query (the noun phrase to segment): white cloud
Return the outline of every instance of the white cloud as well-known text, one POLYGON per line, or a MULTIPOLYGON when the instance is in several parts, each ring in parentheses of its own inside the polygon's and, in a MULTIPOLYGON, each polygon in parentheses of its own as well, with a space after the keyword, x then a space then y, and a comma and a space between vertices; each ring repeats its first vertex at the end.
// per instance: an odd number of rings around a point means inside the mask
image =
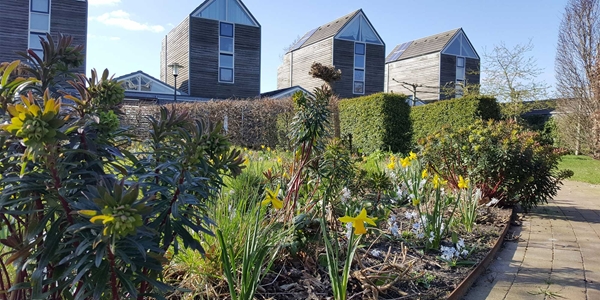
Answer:
MULTIPOLYGON (((89 20, 95 20, 109 26, 115 26, 120 27, 127 30, 136 31, 149 31, 157 33, 165 30, 164 26, 158 25, 150 25, 146 23, 144 24, 135 21, 130 19, 130 14, 122 10, 112 11, 113 12, 103 14, 97 17, 90 17, 89 20)), ((102 0, 107 1, 109 0, 102 0)))
POLYGON ((120 0, 88 0, 89 4, 93 6, 111 5, 112 6, 119 4, 122 1, 120 0))

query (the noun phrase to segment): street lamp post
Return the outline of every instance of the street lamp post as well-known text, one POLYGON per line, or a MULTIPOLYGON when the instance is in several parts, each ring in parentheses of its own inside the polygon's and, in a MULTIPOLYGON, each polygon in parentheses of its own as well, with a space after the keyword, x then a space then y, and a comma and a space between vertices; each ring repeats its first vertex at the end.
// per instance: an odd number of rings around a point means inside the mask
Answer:
POLYGON ((177 63, 175 63, 168 65, 172 70, 172 74, 174 78, 174 102, 176 102, 177 98, 177 79, 178 73, 180 68, 183 68, 183 66, 177 63))

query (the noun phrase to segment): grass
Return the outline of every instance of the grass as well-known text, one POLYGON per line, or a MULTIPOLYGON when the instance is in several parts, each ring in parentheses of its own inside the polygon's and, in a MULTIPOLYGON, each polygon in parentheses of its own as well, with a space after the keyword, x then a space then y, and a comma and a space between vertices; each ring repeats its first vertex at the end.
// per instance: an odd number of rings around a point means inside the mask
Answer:
POLYGON ((562 160, 559 165, 559 169, 569 169, 573 171, 574 175, 569 179, 571 180, 589 183, 594 184, 600 184, 600 160, 595 160, 590 157, 582 155, 577 156, 573 155, 567 155, 563 156, 562 160))

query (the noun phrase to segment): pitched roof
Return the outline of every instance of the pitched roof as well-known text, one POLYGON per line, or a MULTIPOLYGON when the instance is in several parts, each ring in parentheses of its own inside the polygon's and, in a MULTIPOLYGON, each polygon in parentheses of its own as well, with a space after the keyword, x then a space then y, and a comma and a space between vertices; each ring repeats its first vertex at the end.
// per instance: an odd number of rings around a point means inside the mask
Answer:
MULTIPOLYGON (((257 27, 261 27, 260 23, 255 18, 250 11, 241 0, 236 0, 238 4, 240 4, 242 10, 247 13, 248 16, 251 22, 253 22, 256 26, 257 27)), ((203 2, 195 9, 190 14, 190 16, 197 17, 199 16, 197 16, 201 11, 205 9, 216 0, 206 0, 203 2)), ((222 20, 220 21, 224 21, 226 20, 222 20)), ((248 25, 250 24, 245 24, 248 25)))
POLYGON ((294 87, 290 87, 267 92, 260 94, 260 98, 278 98, 282 95, 284 95, 289 93, 293 91, 297 91, 299 90, 304 92, 310 94, 307 90, 299 86, 292 86, 294 87))
POLYGON ((319 27, 310 31, 305 34, 301 40, 290 49, 290 51, 304 47, 334 36, 350 21, 360 12, 362 11, 362 8, 351 13, 319 27), (311 35, 308 38, 307 35, 311 35))
MULTIPOLYGON (((119 76, 119 77, 114 78, 114 80, 119 81, 129 78, 135 75, 141 75, 164 87, 166 88, 175 90, 176 89, 172 86, 148 74, 140 70, 134 72, 119 76)), ((185 95, 187 94, 178 90, 177 89, 178 95, 185 95)), ((135 92, 137 91, 133 91, 129 90, 131 92, 135 92)))
POLYGON ((437 52, 441 52, 450 41, 458 32, 462 30, 461 28, 458 28, 423 38, 412 41, 403 53, 397 57, 394 57, 394 53, 403 45, 407 43, 403 43, 395 47, 392 51, 386 58, 386 63, 392 62, 405 59, 423 55, 437 52))

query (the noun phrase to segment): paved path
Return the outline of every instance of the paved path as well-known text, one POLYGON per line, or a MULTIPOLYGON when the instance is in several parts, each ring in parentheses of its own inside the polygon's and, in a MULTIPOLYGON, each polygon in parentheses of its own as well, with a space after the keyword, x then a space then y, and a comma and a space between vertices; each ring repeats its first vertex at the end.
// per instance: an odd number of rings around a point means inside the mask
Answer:
POLYGON ((521 238, 505 242, 494 261, 475 284, 464 299, 472 300, 487 299, 499 300, 528 299, 539 299, 600 300, 600 186, 576 182, 565 182, 555 199, 548 204, 539 207, 522 217, 522 226, 512 226, 509 232, 521 238))

